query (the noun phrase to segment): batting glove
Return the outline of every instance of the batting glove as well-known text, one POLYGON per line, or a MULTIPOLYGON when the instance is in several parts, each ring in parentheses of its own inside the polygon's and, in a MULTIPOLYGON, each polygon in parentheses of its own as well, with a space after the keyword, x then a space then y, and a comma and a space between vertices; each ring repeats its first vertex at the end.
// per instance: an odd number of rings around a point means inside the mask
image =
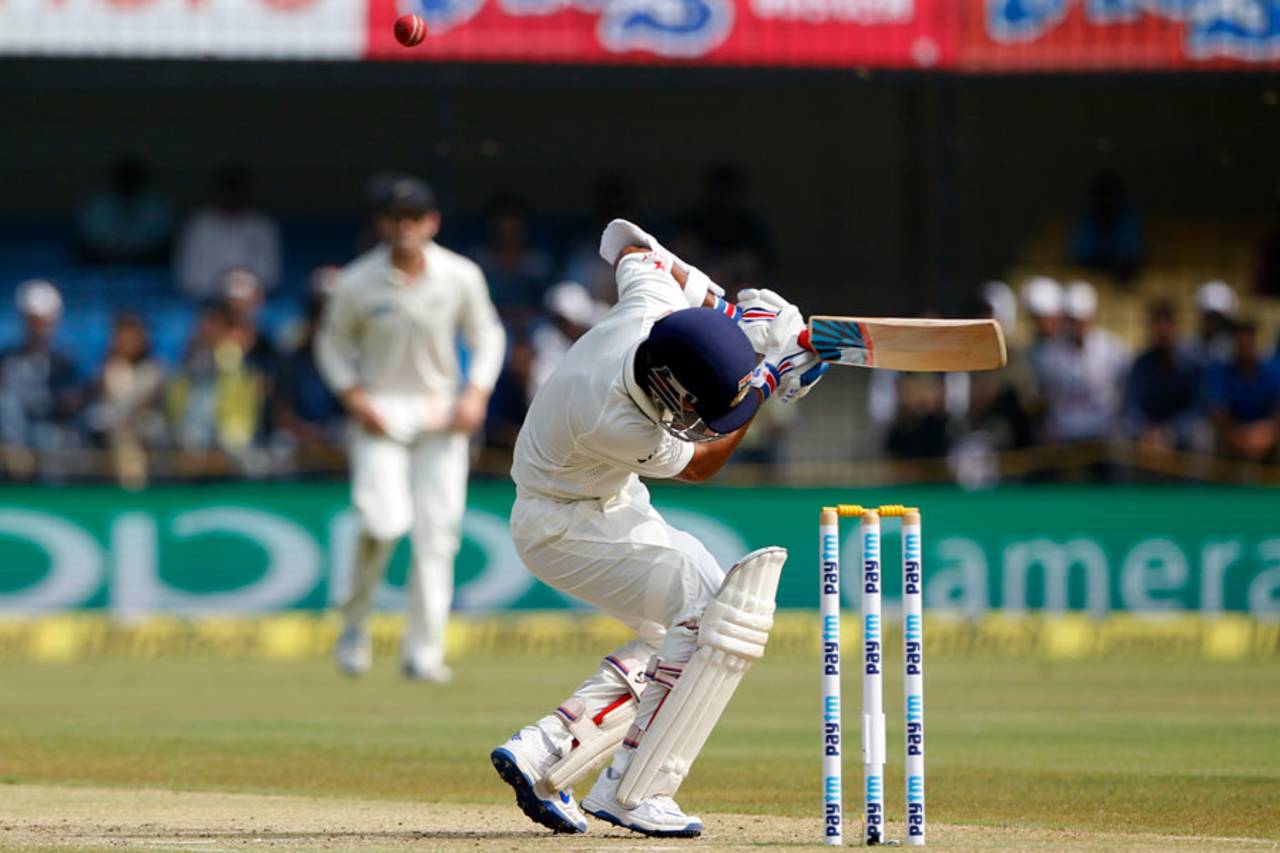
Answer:
POLYGON ((753 373, 753 385, 759 388, 765 400, 776 395, 781 404, 789 404, 803 397, 826 372, 827 366, 811 351, 799 345, 798 336, 807 327, 795 305, 786 304, 768 324, 764 357, 753 373))
POLYGON ((602 233, 599 251, 601 257, 610 265, 614 265, 623 249, 629 246, 640 246, 648 248, 668 262, 675 257, 654 238, 638 226, 624 219, 614 219, 606 227, 602 233))
POLYGON ((764 401, 774 397, 783 405, 790 404, 804 397, 829 369, 829 365, 819 360, 815 354, 803 348, 782 357, 779 362, 763 361, 756 367, 752 381, 754 386, 760 389, 764 401))
POLYGON ((757 354, 766 355, 770 329, 782 310, 790 306, 789 302, 773 291, 765 289, 744 289, 739 291, 736 314, 732 315, 748 338, 757 354))
POLYGON ((628 246, 639 246, 647 248, 665 262, 667 269, 672 270, 677 263, 688 271, 683 291, 689 307, 701 307, 707 295, 711 294, 718 305, 729 306, 723 299, 725 291, 700 270, 683 261, 659 243, 655 238, 633 223, 623 219, 614 219, 607 225, 602 234, 599 250, 600 256, 611 265, 616 263, 622 250, 628 246))

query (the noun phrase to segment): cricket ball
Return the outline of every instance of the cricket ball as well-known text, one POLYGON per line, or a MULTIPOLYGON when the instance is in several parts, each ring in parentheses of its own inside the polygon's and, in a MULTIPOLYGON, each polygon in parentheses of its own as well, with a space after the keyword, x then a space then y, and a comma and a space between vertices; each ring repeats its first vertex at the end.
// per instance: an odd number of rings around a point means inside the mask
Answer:
POLYGON ((394 36, 399 43, 406 47, 412 47, 422 43, 427 33, 427 27, 425 22, 421 17, 411 14, 406 14, 397 18, 394 24, 394 36))

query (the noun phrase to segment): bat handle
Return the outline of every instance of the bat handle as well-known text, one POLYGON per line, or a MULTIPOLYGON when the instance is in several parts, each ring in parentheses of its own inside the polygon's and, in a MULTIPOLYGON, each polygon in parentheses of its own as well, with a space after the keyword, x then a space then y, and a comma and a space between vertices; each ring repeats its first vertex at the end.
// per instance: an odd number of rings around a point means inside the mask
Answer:
POLYGON ((797 343, 803 348, 812 352, 816 352, 810 340, 810 330, 806 327, 797 335, 797 343))

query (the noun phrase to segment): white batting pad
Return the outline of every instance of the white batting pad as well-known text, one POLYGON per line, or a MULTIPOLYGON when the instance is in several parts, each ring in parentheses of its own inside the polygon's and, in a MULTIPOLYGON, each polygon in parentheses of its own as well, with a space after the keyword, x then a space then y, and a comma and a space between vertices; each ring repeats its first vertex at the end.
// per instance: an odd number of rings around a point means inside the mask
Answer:
POLYGON ((772 547, 754 551, 730 569, 722 586, 699 620, 698 648, 641 740, 618 789, 618 800, 630 809, 654 795, 674 795, 752 661, 762 656, 773 622, 777 585, 787 554, 784 548, 772 547))
POLYGON ((588 716, 577 722, 585 725, 570 727, 578 740, 578 744, 548 771, 547 784, 553 791, 561 791, 571 787, 599 767, 610 758, 622 742, 627 731, 635 717, 636 705, 634 699, 629 699, 625 704, 610 714, 598 725, 588 716))
POLYGON ((546 781, 551 790, 561 791, 571 787, 606 762, 621 744, 628 729, 634 720, 643 686, 644 661, 636 658, 617 658, 610 656, 605 659, 605 664, 612 667, 626 680, 628 693, 621 695, 616 706, 610 706, 599 721, 588 715, 584 703, 574 698, 566 702, 556 711, 577 741, 576 745, 549 770, 546 781))

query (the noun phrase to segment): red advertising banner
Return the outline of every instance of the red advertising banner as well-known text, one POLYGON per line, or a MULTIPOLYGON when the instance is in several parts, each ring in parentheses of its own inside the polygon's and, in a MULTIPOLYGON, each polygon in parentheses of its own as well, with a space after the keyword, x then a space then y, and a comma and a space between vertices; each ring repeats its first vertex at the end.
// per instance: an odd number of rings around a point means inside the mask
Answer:
POLYGON ((641 64, 668 63, 713 65, 925 68, 952 65, 952 4, 933 0, 398 0, 370 0, 369 56, 384 59, 641 64), (428 37, 414 48, 402 48, 391 34, 394 18, 403 13, 419 14, 428 23, 428 37))
POLYGON ((365 59, 605 64, 664 64, 914 69, 991 72, 1240 69, 1280 69, 1280 0, 0 0, 0 55, 365 59), (429 30, 425 42, 413 48, 400 47, 392 35, 393 19, 406 12, 422 16, 429 30))
POLYGON ((955 57, 958 69, 982 71, 1063 70, 1167 70, 1280 67, 1280 0, 964 0, 955 57))

